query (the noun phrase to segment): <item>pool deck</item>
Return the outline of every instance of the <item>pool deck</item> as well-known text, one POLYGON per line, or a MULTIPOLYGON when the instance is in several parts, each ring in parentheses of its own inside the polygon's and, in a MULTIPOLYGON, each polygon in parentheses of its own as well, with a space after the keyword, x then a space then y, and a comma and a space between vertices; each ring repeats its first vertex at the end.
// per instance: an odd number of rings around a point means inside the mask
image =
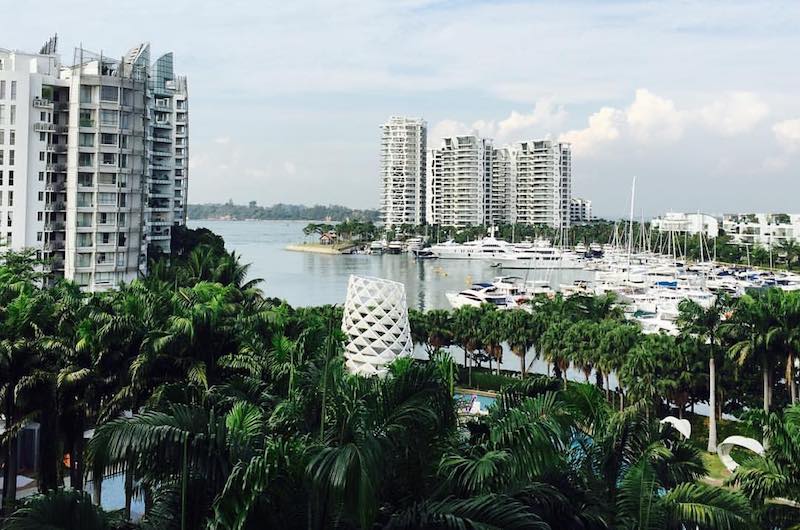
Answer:
POLYGON ((480 396, 487 397, 495 398, 499 395, 497 392, 485 391, 480 390, 461 387, 456 387, 455 389, 456 393, 467 395, 472 395, 472 394, 480 396))

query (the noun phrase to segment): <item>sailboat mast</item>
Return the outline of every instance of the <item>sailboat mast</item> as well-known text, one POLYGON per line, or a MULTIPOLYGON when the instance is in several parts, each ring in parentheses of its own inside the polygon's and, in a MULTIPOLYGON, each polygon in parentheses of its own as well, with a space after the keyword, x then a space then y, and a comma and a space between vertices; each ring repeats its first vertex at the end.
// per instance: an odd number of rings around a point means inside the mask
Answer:
POLYGON ((630 277, 631 259, 632 250, 633 228, 634 206, 635 197, 635 193, 636 177, 634 176, 633 178, 631 196, 629 218, 628 248, 628 277, 630 277))

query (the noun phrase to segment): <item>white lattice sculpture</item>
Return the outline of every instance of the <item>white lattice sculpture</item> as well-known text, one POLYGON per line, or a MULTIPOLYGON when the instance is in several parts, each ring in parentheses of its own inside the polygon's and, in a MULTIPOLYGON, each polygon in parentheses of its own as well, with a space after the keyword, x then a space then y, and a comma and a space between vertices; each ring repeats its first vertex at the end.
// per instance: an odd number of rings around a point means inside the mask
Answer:
POLYGON ((349 280, 346 299, 344 306, 342 328, 348 339, 345 350, 346 366, 351 373, 368 376, 385 374, 386 366, 399 356, 412 354, 413 349, 404 284, 384 279, 351 275, 349 280))

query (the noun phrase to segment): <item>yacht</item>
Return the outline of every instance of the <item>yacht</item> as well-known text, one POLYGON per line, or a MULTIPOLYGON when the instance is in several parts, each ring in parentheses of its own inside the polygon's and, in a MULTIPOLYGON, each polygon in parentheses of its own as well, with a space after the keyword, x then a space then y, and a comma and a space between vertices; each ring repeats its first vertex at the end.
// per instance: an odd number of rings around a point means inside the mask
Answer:
POLYGON ((446 293, 446 296, 451 306, 455 309, 465 306, 469 306, 478 307, 485 303, 491 304, 495 306, 499 309, 507 309, 517 306, 512 297, 499 291, 497 287, 491 283, 475 283, 468 289, 455 293, 446 293))
POLYGON ((515 253, 506 260, 501 261, 502 268, 517 269, 583 269, 583 264, 574 253, 552 246, 548 240, 538 240, 534 242, 520 243, 513 246, 515 253))
POLYGON ((431 246, 429 250, 437 257, 441 259, 486 259, 493 260, 514 259, 515 255, 515 248, 507 242, 490 236, 476 241, 472 241, 461 244, 451 241, 431 246))
POLYGON ((370 254, 382 254, 385 249, 385 242, 380 240, 375 240, 370 244, 369 249, 370 254))
POLYGON ((424 243, 423 238, 419 237, 411 237, 413 238, 408 238, 405 242, 406 251, 413 254, 421 250, 422 250, 424 243))
POLYGON ((393 240, 388 244, 386 248, 386 252, 390 254, 400 254, 403 250, 403 242, 398 240, 393 240))

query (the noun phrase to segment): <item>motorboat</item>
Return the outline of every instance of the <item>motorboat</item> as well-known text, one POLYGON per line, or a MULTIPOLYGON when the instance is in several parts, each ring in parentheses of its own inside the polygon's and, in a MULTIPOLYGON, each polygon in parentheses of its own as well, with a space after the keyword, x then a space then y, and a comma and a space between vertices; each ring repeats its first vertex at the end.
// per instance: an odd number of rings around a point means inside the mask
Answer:
POLYGON ((491 283, 476 283, 469 288, 456 293, 446 293, 446 296, 451 306, 455 309, 466 306, 480 307, 483 304, 490 304, 499 309, 508 309, 516 306, 514 299, 510 296, 501 292, 496 286, 491 283))
POLYGON ((386 252, 390 254, 400 254, 403 250, 403 242, 398 240, 394 240, 387 244, 386 252))

